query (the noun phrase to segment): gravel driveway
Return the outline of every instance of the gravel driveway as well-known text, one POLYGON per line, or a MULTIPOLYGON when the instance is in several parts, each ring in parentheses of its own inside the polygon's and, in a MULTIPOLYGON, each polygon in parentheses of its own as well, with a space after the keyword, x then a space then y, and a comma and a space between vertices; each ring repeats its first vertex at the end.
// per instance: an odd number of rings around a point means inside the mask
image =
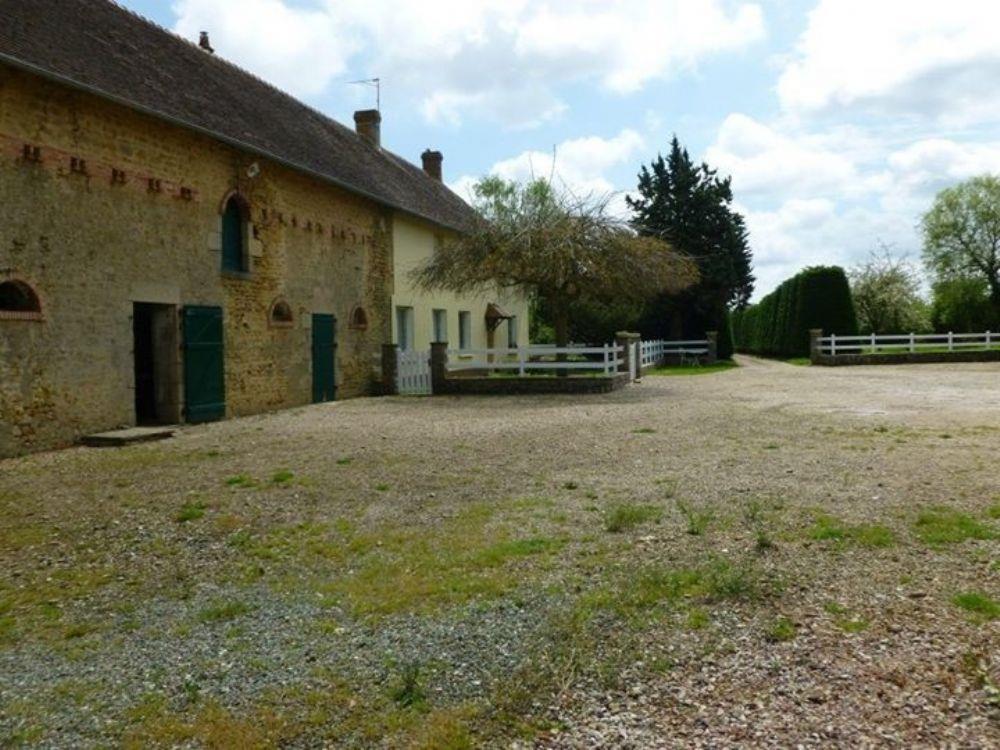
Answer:
POLYGON ((556 747, 999 746, 1000 735, 1000 364, 815 368, 744 358, 739 369, 693 377, 652 377, 618 393, 583 397, 466 397, 362 399, 189 428, 168 442, 112 450, 73 449, 0 462, 0 745, 56 747, 556 747))

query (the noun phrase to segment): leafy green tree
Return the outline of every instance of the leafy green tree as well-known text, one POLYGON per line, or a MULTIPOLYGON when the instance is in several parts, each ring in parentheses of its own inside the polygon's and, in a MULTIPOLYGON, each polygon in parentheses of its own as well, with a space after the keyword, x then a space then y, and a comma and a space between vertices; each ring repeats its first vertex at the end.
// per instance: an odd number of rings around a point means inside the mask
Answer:
POLYGON ((572 305, 581 299, 619 303, 630 300, 643 300, 664 289, 676 292, 697 281, 697 270, 693 263, 660 239, 639 235, 608 211, 608 199, 579 199, 557 192, 546 180, 536 180, 523 184, 487 176, 474 187, 475 218, 466 231, 443 241, 430 259, 411 273, 417 286, 426 290, 445 289, 458 293, 489 293, 500 288, 537 299, 550 312, 556 345, 564 346, 569 342, 572 305))
POLYGON ((953 331, 960 332, 981 332, 987 330, 1000 330, 1000 317, 991 303, 988 285, 982 277, 973 278, 957 276, 935 282, 932 287, 932 299, 930 313, 931 320, 934 330, 941 332, 953 331))
POLYGON ((738 309, 747 305, 754 289, 751 254, 744 218, 731 207, 733 197, 730 178, 721 178, 705 163, 696 165, 674 136, 667 158, 660 155, 648 166, 643 166, 639 174, 637 196, 626 199, 633 213, 632 224, 640 234, 661 239, 677 250, 690 256, 697 263, 700 282, 679 294, 672 292, 660 295, 652 306, 648 318, 650 326, 658 326, 660 335, 697 334, 707 329, 721 327, 724 311, 731 307, 738 309), (667 317, 674 318, 673 331, 668 330, 667 317), (678 320, 684 320, 682 327, 677 325, 678 320))
POLYGON ((924 258, 927 265, 940 281, 959 277, 983 280, 987 286, 994 315, 1000 315, 1000 177, 993 175, 982 175, 941 191, 937 196, 931 209, 923 216, 924 258))
POLYGON ((928 307, 921 294, 922 281, 919 271, 904 258, 894 257, 887 246, 882 245, 878 251, 873 251, 867 261, 856 266, 848 272, 860 333, 892 334, 929 331, 930 325, 928 307))

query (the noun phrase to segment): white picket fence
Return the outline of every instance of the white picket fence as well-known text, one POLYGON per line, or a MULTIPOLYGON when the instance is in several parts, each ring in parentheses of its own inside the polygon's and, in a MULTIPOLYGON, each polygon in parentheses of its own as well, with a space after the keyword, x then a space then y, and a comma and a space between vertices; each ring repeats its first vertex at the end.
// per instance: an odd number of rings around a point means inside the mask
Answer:
POLYGON ((1000 347, 1000 333, 988 331, 984 333, 908 334, 843 336, 833 334, 819 338, 820 353, 826 355, 904 352, 981 350, 1000 347))
POLYGON ((615 344, 605 344, 601 346, 573 346, 569 347, 541 346, 528 346, 513 348, 448 350, 448 372, 468 370, 506 370, 515 371, 522 376, 530 371, 563 370, 600 372, 607 376, 613 374, 625 360, 623 349, 615 344), (558 361, 558 355, 565 355, 565 361, 558 361))
POLYGON ((668 341, 664 340, 649 340, 640 342, 642 368, 657 365, 669 356, 676 356, 682 361, 687 357, 695 357, 707 355, 709 351, 709 340, 668 341))
POLYGON ((404 395, 428 395, 432 393, 432 387, 430 363, 430 355, 428 351, 414 351, 399 351, 397 358, 397 393, 404 395))

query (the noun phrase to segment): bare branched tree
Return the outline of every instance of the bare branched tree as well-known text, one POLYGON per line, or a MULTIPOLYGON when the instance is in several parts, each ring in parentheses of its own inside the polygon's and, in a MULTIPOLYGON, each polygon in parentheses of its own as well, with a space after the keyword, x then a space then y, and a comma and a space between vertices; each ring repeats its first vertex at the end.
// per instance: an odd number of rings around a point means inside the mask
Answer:
POLYGON ((446 289, 457 293, 507 291, 536 296, 547 303, 552 311, 557 346, 566 346, 569 338, 570 303, 583 296, 596 300, 644 300, 662 292, 679 292, 697 281, 697 265, 659 239, 639 236, 609 211, 609 197, 581 198, 555 191, 547 180, 534 180, 523 185, 488 176, 474 187, 475 220, 467 232, 442 242, 432 257, 411 273, 416 285, 425 290, 446 289))

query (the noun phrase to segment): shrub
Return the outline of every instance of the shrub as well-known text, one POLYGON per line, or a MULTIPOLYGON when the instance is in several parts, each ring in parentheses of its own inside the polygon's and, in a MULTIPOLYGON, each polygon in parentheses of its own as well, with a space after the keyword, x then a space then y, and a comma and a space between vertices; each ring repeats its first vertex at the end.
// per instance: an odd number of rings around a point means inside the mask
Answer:
POLYGON ((815 328, 841 335, 855 335, 859 329, 848 281, 843 269, 836 267, 811 267, 788 279, 758 303, 735 313, 733 317, 733 329, 736 350, 786 358, 809 356, 809 330, 815 328))

